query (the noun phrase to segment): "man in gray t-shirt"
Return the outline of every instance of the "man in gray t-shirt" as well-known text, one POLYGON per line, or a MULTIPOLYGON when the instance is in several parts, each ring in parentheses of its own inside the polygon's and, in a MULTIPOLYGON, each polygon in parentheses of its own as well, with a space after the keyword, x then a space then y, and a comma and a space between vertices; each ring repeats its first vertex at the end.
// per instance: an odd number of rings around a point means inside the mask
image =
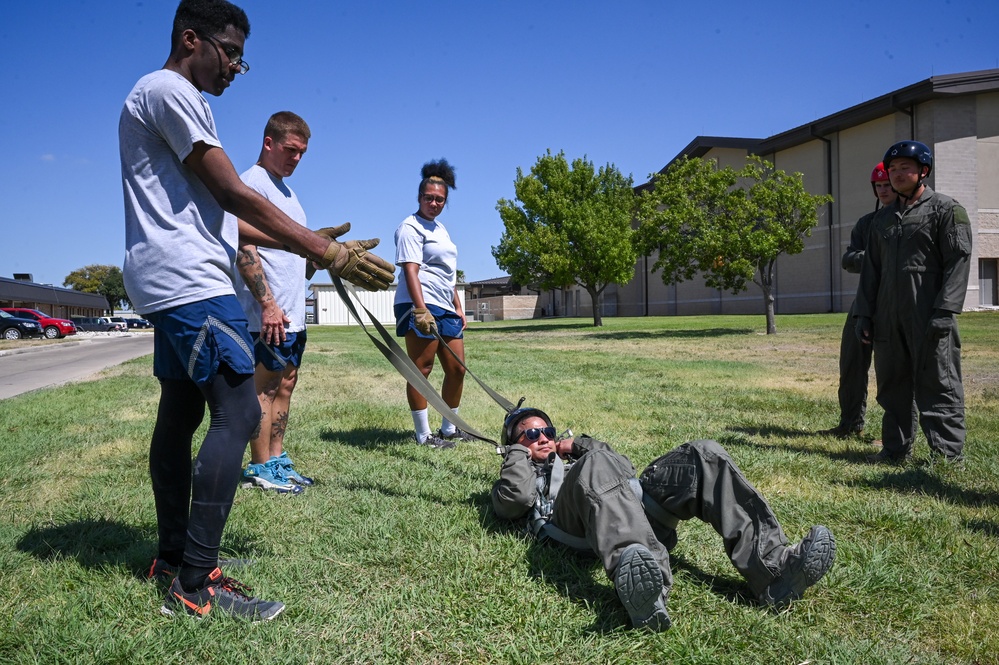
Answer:
MULTIPOLYGON (((306 259, 288 252, 248 244, 239 245, 237 256, 237 296, 249 320, 249 327, 254 340, 256 390, 262 413, 259 427, 250 443, 251 460, 243 471, 243 485, 284 494, 298 494, 313 483, 312 479, 299 473, 284 447, 292 394, 295 388, 306 342, 305 305, 306 259)), ((265 128, 263 142, 257 163, 241 175, 242 180, 302 225, 306 226, 306 215, 294 191, 286 184, 285 179, 293 174, 306 151, 311 134, 309 126, 300 116, 288 111, 281 111, 270 116, 265 128)))
POLYGON ((148 576, 171 584, 162 613, 184 612, 201 617, 214 610, 254 621, 271 619, 285 609, 282 603, 249 597, 244 586, 222 575, 218 567, 219 543, 234 497, 247 440, 259 422, 259 409, 253 385, 253 356, 247 324, 231 285, 238 229, 223 214, 230 211, 255 229, 267 246, 282 247, 311 258, 369 289, 386 288, 393 278, 392 265, 366 252, 377 240, 341 242, 305 229, 241 181, 220 143, 204 92, 218 96, 250 68, 241 57, 250 26, 244 11, 224 0, 182 0, 174 17, 171 52, 162 69, 142 77, 127 97, 118 122, 126 233, 125 286, 135 309, 154 324, 154 373, 160 381, 161 395, 150 450, 150 469, 158 523, 158 552, 148 576), (192 464, 193 437, 208 405, 211 416, 209 429, 192 464))

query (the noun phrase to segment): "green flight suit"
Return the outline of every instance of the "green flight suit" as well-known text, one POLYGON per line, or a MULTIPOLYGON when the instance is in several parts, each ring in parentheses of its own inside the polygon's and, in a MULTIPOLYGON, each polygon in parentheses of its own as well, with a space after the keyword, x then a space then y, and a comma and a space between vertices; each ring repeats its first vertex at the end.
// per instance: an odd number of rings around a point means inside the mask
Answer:
MULTIPOLYGON (((789 544, 769 504, 744 475, 724 448, 712 439, 688 442, 653 461, 640 476, 641 487, 663 511, 672 517, 671 524, 694 518, 707 522, 720 534, 732 565, 744 576, 754 596, 759 597, 780 574, 789 544)), ((623 550, 630 544, 642 544, 658 560, 667 593, 673 584, 668 551, 676 542, 675 530, 649 517, 631 485, 636 473, 630 461, 607 444, 584 435, 574 439, 570 465, 555 499, 551 522, 566 533, 583 539, 601 559, 608 576, 612 577, 623 550)), ((491 493, 493 508, 499 518, 514 520, 527 516, 541 494, 548 494, 552 464, 531 461, 526 446, 510 445, 491 493)))
POLYGON ((959 203, 926 187, 920 199, 907 209, 900 208, 902 199, 876 213, 870 233, 855 305, 855 316, 872 320, 878 402, 884 409, 882 436, 885 454, 900 460, 911 454, 915 431, 910 413, 914 397, 920 422, 932 453, 950 459, 961 459, 966 435, 964 397, 960 360, 961 345, 955 315, 962 311, 969 277, 972 236, 968 213, 959 203))
MULTIPOLYGON (((872 345, 861 343, 855 332, 854 316, 856 307, 855 302, 851 307, 842 331, 840 353, 840 379, 838 391, 838 397, 841 413, 838 428, 846 432, 858 432, 864 430, 867 400, 869 371, 872 361, 872 345)), ((871 212, 860 218, 852 230, 850 243, 842 258, 842 266, 844 270, 856 274, 860 274, 868 241, 869 230, 876 212, 871 212)))

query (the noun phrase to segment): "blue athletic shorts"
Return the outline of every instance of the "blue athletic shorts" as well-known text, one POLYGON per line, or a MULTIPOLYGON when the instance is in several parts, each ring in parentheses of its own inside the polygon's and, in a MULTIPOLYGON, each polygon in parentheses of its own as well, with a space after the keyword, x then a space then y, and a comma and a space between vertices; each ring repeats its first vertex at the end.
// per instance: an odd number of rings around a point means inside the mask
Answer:
MULTIPOLYGON (((458 314, 434 305, 428 305, 427 308, 434 317, 440 337, 449 338, 463 338, 462 319, 458 314)), ((404 337, 411 329, 419 338, 436 339, 433 334, 426 335, 416 329, 414 316, 411 311, 413 307, 413 303, 401 303, 394 306, 394 311, 397 321, 396 332, 398 337, 404 337)))
POLYGON ((251 333, 254 343, 254 350, 257 364, 262 365, 271 372, 283 372, 289 365, 300 368, 307 339, 306 329, 296 333, 286 333, 286 342, 273 345, 267 345, 260 338, 260 333, 251 333))
POLYGON ((248 322, 236 296, 215 297, 145 315, 154 327, 154 376, 163 379, 191 380, 198 384, 210 383, 218 371, 219 365, 224 362, 237 374, 252 375, 254 371, 253 343, 248 330, 248 322))

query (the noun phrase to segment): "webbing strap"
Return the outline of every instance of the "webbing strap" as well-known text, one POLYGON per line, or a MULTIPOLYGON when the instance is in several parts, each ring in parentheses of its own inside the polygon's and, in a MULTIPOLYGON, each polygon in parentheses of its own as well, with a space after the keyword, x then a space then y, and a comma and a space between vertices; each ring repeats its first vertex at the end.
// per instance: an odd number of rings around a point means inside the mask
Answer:
MULTIPOLYGON (((592 548, 586 538, 573 535, 566 532, 555 525, 549 520, 540 525, 534 527, 533 532, 540 542, 550 539, 573 549, 592 552, 592 548)), ((631 478, 629 482, 632 491, 643 507, 647 515, 663 525, 675 529, 679 522, 678 518, 667 512, 652 499, 642 488, 640 482, 637 478, 631 478)), ((555 486, 555 469, 563 465, 557 463, 553 468, 550 485, 555 486)))
POLYGON ((464 432, 475 438, 498 446, 497 442, 481 434, 456 414, 443 399, 373 314, 361 303, 361 307, 382 338, 378 339, 368 330, 349 296, 343 283, 332 271, 327 271, 339 296, 355 319, 374 344, 407 381, 442 415, 464 432))
POLYGON ((266 349, 272 357, 276 360, 283 370, 287 367, 287 361, 277 354, 277 353, 271 345, 264 343, 262 335, 258 339, 256 343, 266 349))
POLYGON ((550 522, 542 526, 537 536, 540 543, 549 538, 550 539, 574 549, 582 551, 592 552, 593 550, 586 538, 572 535, 562 530, 550 522))
POLYGON ((647 515, 657 522, 669 528, 675 529, 679 523, 679 519, 666 511, 650 496, 642 490, 640 483, 637 479, 632 479, 632 486, 642 505, 647 515), (638 489, 635 490, 636 485, 638 489))
POLYGON ((551 471, 549 479, 549 485, 548 496, 550 500, 555 500, 563 482, 565 473, 565 465, 554 452, 549 455, 549 462, 551 466, 551 471))
POLYGON ((451 354, 460 365, 464 368, 466 373, 473 378, 484 391, 500 406, 509 414, 517 408, 514 404, 499 394, 474 375, 459 356, 452 350, 440 334, 435 325, 432 329, 434 335, 439 341, 451 354))

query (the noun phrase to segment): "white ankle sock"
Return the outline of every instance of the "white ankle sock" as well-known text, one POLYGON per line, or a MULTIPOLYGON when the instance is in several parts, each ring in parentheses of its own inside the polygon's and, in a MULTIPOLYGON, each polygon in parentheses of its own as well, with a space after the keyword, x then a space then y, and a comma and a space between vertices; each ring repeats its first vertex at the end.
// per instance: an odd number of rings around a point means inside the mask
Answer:
MULTIPOLYGON (((441 432, 446 436, 452 436, 456 431, 456 426, 446 418, 442 420, 441 432)), ((458 414, 459 406, 452 409, 453 413, 458 414)))
POLYGON ((412 419, 413 419, 416 438, 418 443, 423 443, 431 433, 428 420, 428 413, 427 409, 411 411, 412 419))

